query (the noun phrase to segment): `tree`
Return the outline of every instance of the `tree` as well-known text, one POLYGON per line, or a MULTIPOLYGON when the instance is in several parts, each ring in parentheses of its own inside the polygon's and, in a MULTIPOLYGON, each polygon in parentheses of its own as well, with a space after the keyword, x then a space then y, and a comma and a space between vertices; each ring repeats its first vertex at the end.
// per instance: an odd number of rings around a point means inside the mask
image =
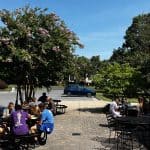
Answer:
POLYGON ((135 68, 130 67, 129 64, 125 64, 121 65, 117 63, 112 63, 114 64, 107 63, 107 65, 105 64, 101 70, 94 76, 93 77, 93 81, 96 86, 100 89, 103 89, 104 93, 108 94, 112 96, 114 96, 125 95, 127 90, 131 85, 132 82, 130 82, 132 79, 137 73, 134 69, 135 68))
POLYGON ((143 14, 138 16, 134 18, 133 19, 132 25, 127 29, 126 34, 124 38, 125 38, 125 44, 124 42, 123 47, 127 48, 128 50, 128 51, 148 53, 147 52, 149 53, 150 51, 150 39, 149 41, 150 35, 150 13, 146 14, 143 14))
POLYGON ((122 64, 128 62, 131 66, 135 68, 139 71, 141 72, 141 78, 139 81, 138 88, 146 92, 146 91, 150 90, 150 88, 148 85, 150 84, 149 80, 150 68, 148 64, 149 64, 150 58, 150 13, 146 14, 144 14, 134 17, 131 26, 127 29, 125 37, 125 42, 124 42, 122 47, 115 50, 112 55, 110 61, 113 62, 115 61, 122 64), (143 82, 140 81, 142 80, 143 82))
POLYGON ((28 5, 23 8, 19 8, 14 11, 2 10, 0 12, 0 17, 3 24, 0 29, 0 62, 3 67, 3 73, 0 74, 0 78, 4 78, 16 84, 18 88, 18 94, 22 103, 22 89, 26 90, 25 91, 25 96, 26 100, 29 97, 34 96, 34 88, 43 86, 48 87, 50 86, 52 81, 60 80, 60 75, 67 68, 75 50, 76 46, 83 47, 83 45, 79 43, 79 39, 77 37, 74 32, 70 31, 65 24, 57 15, 53 13, 49 13, 47 9, 34 8, 30 8, 28 5), (6 71, 6 67, 8 68, 6 71))
POLYGON ((76 61, 75 59, 76 64, 77 76, 78 81, 83 80, 81 81, 85 80, 86 76, 89 75, 90 75, 91 71, 91 64, 89 59, 83 56, 78 57, 80 56, 76 57, 76 61))
POLYGON ((100 56, 99 55, 97 56, 92 56, 90 60, 91 66, 91 74, 94 75, 98 72, 96 71, 99 71, 101 65, 100 56))

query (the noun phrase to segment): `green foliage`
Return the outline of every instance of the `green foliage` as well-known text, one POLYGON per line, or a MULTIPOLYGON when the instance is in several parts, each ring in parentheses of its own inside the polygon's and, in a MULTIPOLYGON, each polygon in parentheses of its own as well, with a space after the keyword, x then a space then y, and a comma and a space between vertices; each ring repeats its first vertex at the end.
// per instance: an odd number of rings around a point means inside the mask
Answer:
POLYGON ((150 92, 150 79, 149 81, 150 75, 150 31, 150 13, 147 14, 143 14, 135 17, 130 27, 127 29, 125 37, 125 42, 124 42, 122 47, 115 50, 114 51, 112 56, 111 57, 110 61, 113 62, 117 62, 122 64, 127 62, 133 67, 140 72, 140 76, 138 76, 138 80, 131 81, 135 83, 131 83, 138 88, 140 92, 148 93, 149 90, 150 92))
POLYGON ((83 45, 79 43, 79 40, 75 33, 68 29, 64 22, 54 13, 49 13, 47 9, 33 8, 27 7, 17 9, 11 12, 7 10, 0 10, 0 18, 3 24, 0 29, 0 62, 3 67, 3 71, 0 75, 0 77, 8 80, 12 83, 23 86, 25 89, 29 84, 33 89, 33 87, 44 86, 49 87, 52 81, 60 80, 63 78, 62 74, 67 71, 67 69, 73 57, 73 53, 76 47, 76 46, 83 47, 83 45), (5 68, 7 65, 7 73, 5 68))
POLYGON ((71 65, 70 72, 69 74, 73 76, 75 76, 76 80, 78 81, 85 80, 86 77, 90 78, 91 76, 96 74, 96 73, 100 68, 101 62, 99 56, 92 56, 90 59, 83 56, 76 56, 72 61, 71 65))
POLYGON ((130 51, 141 51, 145 53, 146 52, 150 52, 150 39, 149 41, 150 37, 150 14, 143 14, 141 15, 140 15, 134 18, 133 19, 132 25, 128 28, 126 32, 125 39, 124 47, 125 47, 130 51))
POLYGON ((103 66, 103 68, 94 76, 93 77, 93 81, 96 86, 100 89, 103 89, 103 92, 112 96, 126 95, 125 94, 126 90, 131 86, 131 81, 134 75, 138 73, 133 69, 135 68, 130 67, 129 64, 125 64, 121 65, 117 63, 113 63, 113 64, 108 63, 107 65, 103 66))
POLYGON ((77 76, 78 80, 84 80, 87 74, 88 76, 90 74, 90 70, 89 72, 91 66, 90 61, 89 59, 83 56, 79 57, 76 57, 76 64, 77 76))

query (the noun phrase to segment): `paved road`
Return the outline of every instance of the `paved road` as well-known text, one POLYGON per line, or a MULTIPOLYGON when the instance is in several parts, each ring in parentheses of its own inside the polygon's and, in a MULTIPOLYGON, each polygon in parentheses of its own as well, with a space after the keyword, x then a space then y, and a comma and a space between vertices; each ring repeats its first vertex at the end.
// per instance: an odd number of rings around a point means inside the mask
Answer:
MULTIPOLYGON (((41 96, 43 92, 46 92, 48 96, 52 97, 54 99, 61 99, 63 101, 73 101, 71 100, 75 101, 86 100, 84 101, 88 100, 88 101, 93 99, 91 98, 89 98, 85 96, 86 97, 68 97, 64 95, 63 94, 63 90, 57 90, 59 89, 55 90, 57 89, 53 90, 50 90, 52 91, 48 92, 45 90, 40 90, 36 91, 36 95, 35 95, 37 98, 41 96)), ((8 106, 6 105, 11 101, 15 103, 16 97, 16 92, 11 92, 3 91, 5 92, 0 92, 0 105, 4 106, 8 106)))

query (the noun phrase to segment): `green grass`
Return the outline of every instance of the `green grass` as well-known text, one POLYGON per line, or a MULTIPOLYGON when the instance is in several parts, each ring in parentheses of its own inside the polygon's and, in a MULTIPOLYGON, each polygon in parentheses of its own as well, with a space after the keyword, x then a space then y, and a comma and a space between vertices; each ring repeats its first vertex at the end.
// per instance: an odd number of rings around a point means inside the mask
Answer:
MULTIPOLYGON (((96 98, 100 100, 102 100, 110 102, 112 101, 112 99, 107 97, 102 94, 104 93, 98 92, 96 94, 96 98)), ((128 102, 131 103, 137 103, 138 102, 137 98, 127 98, 128 102)))
POLYGON ((103 93, 97 92, 96 94, 96 98, 100 100, 109 101, 113 101, 111 99, 104 96, 103 93))
POLYGON ((138 103, 138 99, 136 98, 127 98, 130 104, 131 103, 138 103))

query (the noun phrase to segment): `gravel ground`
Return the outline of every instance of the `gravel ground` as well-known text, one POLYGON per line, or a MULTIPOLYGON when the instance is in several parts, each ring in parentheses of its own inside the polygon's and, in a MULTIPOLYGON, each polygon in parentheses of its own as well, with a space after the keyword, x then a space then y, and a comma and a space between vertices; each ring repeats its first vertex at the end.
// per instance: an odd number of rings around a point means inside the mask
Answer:
POLYGON ((103 106, 106 105, 106 102, 93 99, 93 101, 63 101, 63 104, 67 104, 68 108, 66 113, 62 115, 57 115, 55 118, 55 128, 54 132, 50 135, 48 135, 48 139, 46 145, 37 147, 36 149, 39 150, 69 150, 95 150, 112 149, 114 145, 113 139, 110 145, 108 141, 109 131, 107 127, 107 123, 105 115, 101 112, 103 106))

